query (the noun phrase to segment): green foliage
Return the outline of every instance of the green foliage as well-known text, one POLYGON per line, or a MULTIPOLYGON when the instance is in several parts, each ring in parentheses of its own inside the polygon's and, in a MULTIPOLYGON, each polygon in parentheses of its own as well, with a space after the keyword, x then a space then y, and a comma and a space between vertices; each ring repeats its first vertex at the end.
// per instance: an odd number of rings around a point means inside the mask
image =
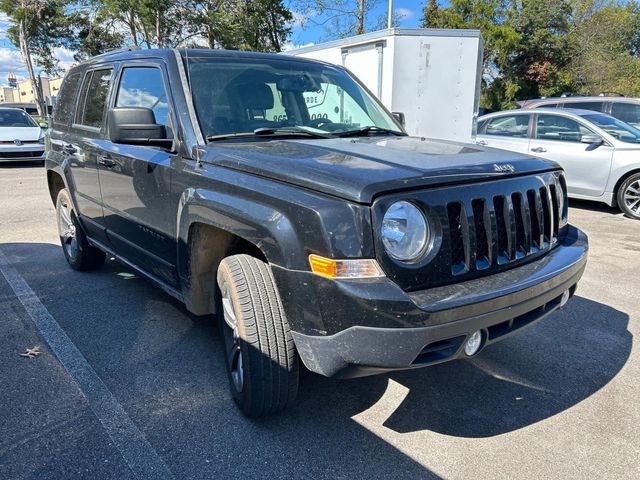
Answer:
POLYGON ((566 92, 593 94, 603 91, 618 92, 628 95, 640 95, 640 8, 637 1, 613 0, 451 0, 447 7, 440 6, 437 0, 427 0, 423 12, 423 26, 441 28, 479 28, 485 41, 483 85, 481 103, 485 108, 498 109, 513 106, 516 100, 544 96, 559 95, 566 92))
POLYGON ((52 74, 59 72, 57 61, 52 53, 54 48, 69 45, 70 33, 65 15, 65 8, 70 0, 0 0, 0 11, 8 16, 11 24, 7 32, 9 40, 16 46, 20 48, 19 31, 19 24, 23 25, 27 48, 34 57, 35 62, 45 73, 52 74))

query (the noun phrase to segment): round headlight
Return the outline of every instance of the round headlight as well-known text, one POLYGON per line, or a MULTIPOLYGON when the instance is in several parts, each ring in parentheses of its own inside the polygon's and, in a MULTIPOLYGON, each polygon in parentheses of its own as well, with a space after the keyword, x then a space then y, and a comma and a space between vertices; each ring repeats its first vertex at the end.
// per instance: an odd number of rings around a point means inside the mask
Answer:
POLYGON ((423 214, 417 207, 410 203, 405 201, 401 201, 393 204, 388 208, 383 218, 382 225, 382 240, 387 253, 392 257, 398 260, 405 261, 415 260, 423 251, 429 241, 430 233, 428 224, 423 214))

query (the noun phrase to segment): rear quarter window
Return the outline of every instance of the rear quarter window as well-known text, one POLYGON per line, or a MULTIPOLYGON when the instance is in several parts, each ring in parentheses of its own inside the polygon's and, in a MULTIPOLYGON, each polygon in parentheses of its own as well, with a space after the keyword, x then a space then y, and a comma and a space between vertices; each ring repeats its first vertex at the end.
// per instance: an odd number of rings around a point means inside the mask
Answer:
POLYGON ((74 74, 70 75, 64 80, 59 93, 57 97, 55 105, 53 109, 53 123, 59 125, 68 125, 71 121, 77 96, 81 75, 79 72, 74 74))

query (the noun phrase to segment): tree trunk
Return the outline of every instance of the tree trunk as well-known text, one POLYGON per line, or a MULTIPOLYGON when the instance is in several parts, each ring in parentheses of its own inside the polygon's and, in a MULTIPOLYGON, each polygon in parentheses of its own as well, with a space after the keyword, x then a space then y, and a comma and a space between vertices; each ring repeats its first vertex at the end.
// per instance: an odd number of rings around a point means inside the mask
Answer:
POLYGON ((156 20, 155 25, 156 33, 157 47, 161 49, 164 45, 164 41, 162 29, 162 14, 160 10, 156 10, 156 20))
POLYGON ((365 1, 367 0, 358 0, 358 26, 357 33, 358 35, 366 33, 364 31, 365 7, 365 1))
MULTIPOLYGON (((39 116, 42 118, 46 119, 48 114, 43 94, 34 72, 31 56, 28 45, 28 40, 26 35, 25 20, 21 19, 18 23, 19 31, 19 40, 21 55, 27 70, 30 81, 35 97, 35 101, 39 116)), ((24 7, 24 0, 22 2, 22 7, 24 7)))
POLYGON ((138 46, 138 42, 137 35, 135 20, 135 12, 132 8, 128 13, 128 23, 130 31, 131 40, 136 47, 138 46))

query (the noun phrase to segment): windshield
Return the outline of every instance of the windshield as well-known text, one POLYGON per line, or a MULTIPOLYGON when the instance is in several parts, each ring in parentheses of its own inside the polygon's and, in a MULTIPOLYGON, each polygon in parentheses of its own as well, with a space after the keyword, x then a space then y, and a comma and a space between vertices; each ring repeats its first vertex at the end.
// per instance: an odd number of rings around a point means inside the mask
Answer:
POLYGON ((284 59, 233 59, 205 57, 188 57, 188 69, 196 114, 205 137, 252 132, 258 129, 295 129, 326 134, 337 134, 372 127, 402 133, 400 128, 378 102, 370 95, 346 72, 339 68, 298 60, 284 59))
POLYGON ((585 115, 582 117, 591 122, 622 142, 631 143, 640 143, 640 130, 637 129, 628 124, 609 116, 600 114, 594 114, 590 115, 585 115))
POLYGON ((31 117, 23 111, 19 110, 0 110, 0 127, 37 127, 37 124, 33 121, 31 117))

